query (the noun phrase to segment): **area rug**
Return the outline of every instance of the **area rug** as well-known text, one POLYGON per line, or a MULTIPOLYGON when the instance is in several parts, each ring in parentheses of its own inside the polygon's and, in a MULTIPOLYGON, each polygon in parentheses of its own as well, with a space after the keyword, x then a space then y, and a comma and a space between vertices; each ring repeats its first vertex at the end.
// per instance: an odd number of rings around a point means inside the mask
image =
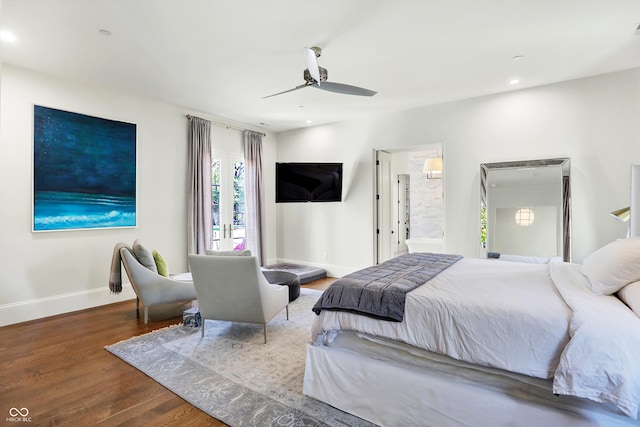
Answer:
POLYGON ((300 297, 289 304, 289 321, 283 311, 268 324, 268 343, 264 344, 263 326, 208 320, 203 339, 199 328, 190 328, 179 325, 155 331, 104 348, 146 374, 179 396, 213 417, 231 426, 372 426, 372 424, 304 395, 302 391, 307 343, 310 338, 310 328, 315 314, 310 310, 320 295, 319 291, 302 289, 300 297))

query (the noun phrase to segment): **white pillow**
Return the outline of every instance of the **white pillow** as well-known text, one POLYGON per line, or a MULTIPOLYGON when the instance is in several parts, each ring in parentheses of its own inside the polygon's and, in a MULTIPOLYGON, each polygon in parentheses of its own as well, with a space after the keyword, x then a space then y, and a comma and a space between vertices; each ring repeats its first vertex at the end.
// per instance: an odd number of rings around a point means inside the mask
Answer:
POLYGON ((595 294, 606 295, 610 295, 618 291, 631 282, 640 281, 640 238, 630 238, 628 239, 620 239, 605 246, 599 249, 587 257, 583 262, 582 272, 587 276, 591 284, 592 290, 595 294))
POLYGON ((622 301, 634 311, 634 313, 640 317, 640 281, 636 281, 627 285, 621 289, 618 293, 618 295, 622 301))

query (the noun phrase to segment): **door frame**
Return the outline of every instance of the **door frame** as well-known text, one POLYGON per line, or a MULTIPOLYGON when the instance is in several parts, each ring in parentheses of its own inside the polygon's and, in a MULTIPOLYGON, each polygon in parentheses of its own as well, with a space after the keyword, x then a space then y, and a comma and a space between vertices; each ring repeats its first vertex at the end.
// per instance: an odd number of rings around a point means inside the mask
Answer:
MULTIPOLYGON (((420 145, 404 147, 398 147, 383 149, 378 149, 374 148, 372 153, 373 175, 373 226, 373 264, 380 264, 381 251, 379 247, 380 241, 380 223, 379 204, 381 199, 379 191, 379 181, 380 177, 378 157, 379 152, 390 154, 401 152, 418 152, 433 149, 438 145, 443 159, 442 186, 443 210, 442 214, 443 246, 443 251, 446 247, 446 202, 445 198, 446 194, 446 173, 445 148, 446 146, 444 141, 437 141, 431 143, 420 145)), ((392 205, 394 203, 393 190, 390 188, 390 193, 388 199, 392 205)), ((390 182, 395 177, 390 177, 390 182)))

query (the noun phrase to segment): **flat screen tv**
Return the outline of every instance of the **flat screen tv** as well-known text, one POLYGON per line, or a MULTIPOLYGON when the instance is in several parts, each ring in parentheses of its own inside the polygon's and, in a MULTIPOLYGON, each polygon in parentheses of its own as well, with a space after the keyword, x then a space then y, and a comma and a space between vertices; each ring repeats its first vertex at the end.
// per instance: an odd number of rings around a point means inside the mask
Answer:
POLYGON ((338 202, 342 200, 342 163, 276 163, 276 203, 299 202, 338 202))

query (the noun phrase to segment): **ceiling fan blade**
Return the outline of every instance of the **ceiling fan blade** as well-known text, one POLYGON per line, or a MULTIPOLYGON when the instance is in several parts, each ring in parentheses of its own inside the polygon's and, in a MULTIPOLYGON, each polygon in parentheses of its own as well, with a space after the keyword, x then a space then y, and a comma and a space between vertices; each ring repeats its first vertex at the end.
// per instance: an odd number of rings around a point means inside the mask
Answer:
POLYGON ((303 88, 304 88, 311 85, 309 84, 302 84, 304 85, 295 86, 297 87, 287 90, 277 93, 263 97, 262 99, 264 99, 276 96, 290 92, 303 88))
POLYGON ((318 66, 316 53, 313 49, 305 47, 305 53, 306 57, 307 67, 312 78, 319 84, 321 80, 319 66, 318 66))
POLYGON ((322 86, 318 85, 317 88, 338 93, 345 94, 361 96, 373 96, 378 92, 367 89, 350 85, 326 81, 322 83, 322 86))

